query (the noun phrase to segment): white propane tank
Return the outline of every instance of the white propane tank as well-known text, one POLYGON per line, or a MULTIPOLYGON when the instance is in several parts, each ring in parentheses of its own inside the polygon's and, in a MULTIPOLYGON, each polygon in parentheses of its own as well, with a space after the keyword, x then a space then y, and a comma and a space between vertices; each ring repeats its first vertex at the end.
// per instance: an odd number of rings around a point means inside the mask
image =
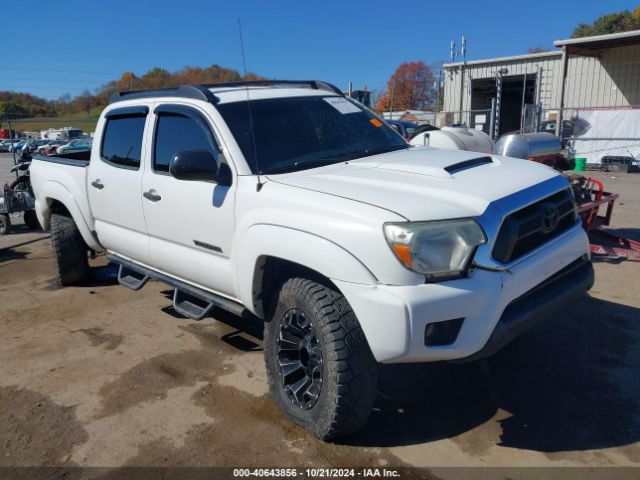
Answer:
POLYGON ((493 153, 493 149, 494 143, 488 135, 482 131, 477 130, 464 127, 444 127, 441 129, 424 132, 417 135, 409 142, 413 145, 426 145, 434 148, 464 150, 489 154, 493 153))

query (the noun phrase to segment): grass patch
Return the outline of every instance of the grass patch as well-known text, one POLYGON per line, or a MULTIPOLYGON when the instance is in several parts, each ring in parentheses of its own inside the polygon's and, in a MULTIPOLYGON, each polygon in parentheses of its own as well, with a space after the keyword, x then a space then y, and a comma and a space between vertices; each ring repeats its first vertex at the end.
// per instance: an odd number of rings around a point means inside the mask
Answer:
MULTIPOLYGON (((18 131, 39 131, 46 130, 50 128, 59 128, 69 126, 82 129, 86 133, 94 132, 100 114, 104 107, 96 107, 91 110, 87 116, 87 112, 74 113, 52 117, 35 117, 12 120, 12 128, 18 131)), ((4 122, 2 127, 6 128, 6 122, 4 122)))

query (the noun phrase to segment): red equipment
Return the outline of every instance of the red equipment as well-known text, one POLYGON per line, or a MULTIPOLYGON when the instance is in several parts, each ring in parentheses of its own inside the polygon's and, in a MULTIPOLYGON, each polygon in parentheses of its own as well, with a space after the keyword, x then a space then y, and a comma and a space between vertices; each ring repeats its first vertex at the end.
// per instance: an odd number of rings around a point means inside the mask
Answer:
POLYGON ((590 252, 595 255, 602 255, 614 258, 623 257, 629 260, 640 261, 640 242, 625 238, 614 234, 601 228, 610 224, 614 204, 619 195, 605 191, 601 182, 595 179, 575 176, 570 177, 578 204, 578 212, 582 220, 583 227, 588 233, 590 240, 590 252), (600 207, 606 204, 606 209, 604 215, 599 215, 600 207))
POLYGON ((551 167, 561 172, 570 168, 571 168, 569 163, 564 156, 560 153, 552 153, 550 154, 533 156, 529 156, 528 160, 543 164, 551 167))

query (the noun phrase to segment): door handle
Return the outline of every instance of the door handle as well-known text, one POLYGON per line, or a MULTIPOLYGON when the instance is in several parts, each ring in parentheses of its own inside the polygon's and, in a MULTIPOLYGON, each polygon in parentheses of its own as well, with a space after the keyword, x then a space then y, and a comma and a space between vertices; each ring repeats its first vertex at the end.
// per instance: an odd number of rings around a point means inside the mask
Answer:
POLYGON ((157 201, 161 200, 161 196, 157 194, 155 190, 153 189, 152 189, 147 192, 144 192, 143 195, 145 198, 153 202, 157 202, 157 201))
POLYGON ((104 188, 104 186, 99 179, 97 179, 92 182, 91 183, 92 186, 97 189, 100 190, 104 188))

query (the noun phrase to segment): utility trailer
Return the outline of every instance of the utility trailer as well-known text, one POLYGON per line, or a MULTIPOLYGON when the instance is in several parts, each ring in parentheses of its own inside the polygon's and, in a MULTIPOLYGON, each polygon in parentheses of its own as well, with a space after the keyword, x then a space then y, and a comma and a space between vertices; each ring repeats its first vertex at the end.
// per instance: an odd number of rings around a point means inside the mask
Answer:
POLYGON ((602 183, 598 180, 577 175, 568 176, 572 184, 578 205, 578 213, 582 220, 583 227, 589 235, 590 243, 590 250, 593 255, 604 256, 611 258, 624 258, 635 261, 640 261, 640 242, 614 234, 603 228, 610 225, 614 205, 619 196, 618 194, 605 191, 602 183), (605 210, 603 215, 599 214, 602 206, 605 210))
MULTIPOLYGON (((602 183, 595 179, 570 173, 565 175, 571 182, 578 207, 578 213, 581 218, 583 227, 588 234, 590 242, 590 250, 593 255, 615 258, 622 257, 631 260, 640 261, 640 242, 635 241, 615 234, 604 228, 610 224, 612 213, 618 194, 605 191, 602 183), (599 214, 601 207, 605 209, 604 215, 599 214)), ((546 132, 524 134, 511 134, 503 135, 495 144, 494 153, 502 155, 525 159, 544 164, 560 171, 570 169, 570 164, 564 156, 561 149, 561 140, 553 134, 546 132)))

